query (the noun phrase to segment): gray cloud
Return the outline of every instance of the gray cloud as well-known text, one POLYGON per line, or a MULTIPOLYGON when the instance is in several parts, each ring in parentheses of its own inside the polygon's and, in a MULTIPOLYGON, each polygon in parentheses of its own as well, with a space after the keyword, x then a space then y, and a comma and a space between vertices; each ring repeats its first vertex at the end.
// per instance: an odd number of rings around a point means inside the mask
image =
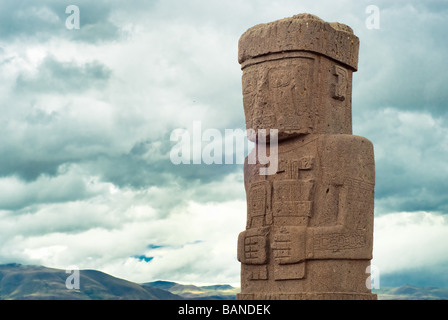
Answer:
POLYGON ((445 65, 445 58, 448 53, 443 25, 447 15, 446 9, 438 11, 443 2, 435 1, 416 3, 407 1, 395 2, 382 2, 377 4, 380 10, 381 24, 380 30, 369 30, 360 27, 358 34, 361 40, 359 72, 355 76, 354 94, 355 112, 362 112, 366 109, 375 110, 391 107, 403 110, 425 110, 436 116, 446 116, 447 112, 446 107, 448 100, 448 91, 444 89, 444 85, 448 80, 448 75, 440 70, 441 66, 445 65))
POLYGON ((358 133, 368 138, 374 143, 376 160, 376 207, 377 213, 382 214, 398 211, 419 211, 424 210, 448 213, 448 198, 446 194, 448 172, 445 160, 448 156, 448 128, 445 122, 427 112, 405 111, 390 108, 374 112, 368 112, 361 118, 357 118, 359 124, 357 126, 358 133))
POLYGON ((111 10, 113 7, 108 1, 77 1, 76 4, 80 10, 80 16, 81 26, 79 30, 71 30, 67 29, 65 23, 70 14, 66 14, 66 7, 72 3, 63 3, 59 1, 47 0, 37 3, 24 0, 4 0, 0 6, 0 34, 3 40, 12 40, 20 38, 35 41, 47 41, 54 38, 60 37, 71 40, 83 42, 92 43, 114 40, 120 37, 120 32, 118 28, 111 20, 111 10))
POLYGON ((111 70, 97 61, 89 62, 83 65, 79 65, 74 62, 61 62, 51 56, 47 56, 42 62, 33 75, 23 73, 18 76, 16 82, 16 87, 19 93, 56 93, 60 94, 71 93, 80 93, 86 90, 104 87, 111 75, 111 70))
POLYGON ((24 181, 15 177, 4 178, 0 179, 0 186, 3 191, 0 197, 0 210, 15 211, 19 213, 23 208, 35 208, 43 204, 54 204, 68 202, 84 200, 103 194, 106 187, 95 185, 95 179, 88 179, 79 167, 61 166, 53 176, 47 175, 41 175, 32 182, 26 180, 24 181))
POLYGON ((407 284, 432 286, 445 287, 448 279, 444 272, 447 262, 447 250, 445 245, 448 232, 447 216, 434 213, 421 211, 422 212, 403 212, 384 215, 376 218, 375 223, 373 264, 379 272, 381 286, 399 286, 407 284))
POLYGON ((355 32, 361 39, 359 71, 355 74, 353 96, 354 132, 371 140, 375 145, 377 178, 376 193, 376 210, 378 214, 385 214, 396 211, 416 211, 423 210, 448 213, 448 199, 445 193, 448 175, 446 168, 448 123, 444 119, 447 114, 448 93, 443 87, 448 80, 447 74, 441 69, 448 51, 442 26, 447 17, 447 8, 442 1, 415 2, 405 1, 380 1, 376 3, 380 10, 380 30, 367 30, 361 18, 355 26, 355 32))

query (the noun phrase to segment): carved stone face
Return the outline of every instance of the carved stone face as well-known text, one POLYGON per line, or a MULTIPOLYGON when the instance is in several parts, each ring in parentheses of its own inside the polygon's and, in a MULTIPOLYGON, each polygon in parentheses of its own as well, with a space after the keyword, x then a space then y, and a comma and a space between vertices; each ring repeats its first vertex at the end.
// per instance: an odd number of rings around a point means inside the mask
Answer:
POLYGON ((247 129, 278 129, 283 135, 300 134, 306 134, 312 132, 312 122, 309 114, 312 85, 312 75, 314 59, 306 57, 268 61, 261 63, 252 65, 245 68, 243 75, 243 100, 245 112, 247 129))
MULTIPOLYGON (((312 53, 301 52, 292 54, 288 53, 264 57, 264 60, 253 60, 243 66, 243 99, 247 130, 252 129, 256 132, 261 129, 266 129, 269 136, 269 129, 277 129, 281 140, 288 137, 313 133, 351 133, 351 99, 346 99, 351 90, 351 76, 345 68, 333 62, 329 59, 312 53)), ((255 136, 248 134, 249 140, 256 141, 255 136)))

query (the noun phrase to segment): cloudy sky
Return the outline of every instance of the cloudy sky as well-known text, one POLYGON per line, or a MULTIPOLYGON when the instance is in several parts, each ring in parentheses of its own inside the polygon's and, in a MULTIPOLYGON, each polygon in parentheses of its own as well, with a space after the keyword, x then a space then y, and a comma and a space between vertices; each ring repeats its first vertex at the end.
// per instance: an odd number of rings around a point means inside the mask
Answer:
POLYGON ((170 160, 170 152, 175 143, 170 140, 171 133, 180 127, 191 131, 194 123, 200 122, 203 129, 244 129, 240 68, 237 59, 238 38, 251 26, 305 12, 312 13, 327 21, 336 21, 350 25, 361 40, 359 70, 354 76, 353 99, 354 134, 366 137, 374 143, 376 156, 375 243, 373 264, 381 271, 381 286, 409 284, 448 287, 448 105, 447 40, 448 2, 442 1, 277 0, 227 1, 204 0, 66 1, 2 0, 0 8, 0 263, 36 264, 65 269, 74 265, 82 269, 98 269, 139 283, 160 279, 191 283, 228 283, 239 286, 240 265, 236 260, 236 238, 245 227, 246 207, 241 165, 174 165, 170 160), (80 12, 80 29, 67 29, 68 5, 78 5, 80 12), (379 29, 368 29, 366 7, 373 4, 380 9, 379 29))

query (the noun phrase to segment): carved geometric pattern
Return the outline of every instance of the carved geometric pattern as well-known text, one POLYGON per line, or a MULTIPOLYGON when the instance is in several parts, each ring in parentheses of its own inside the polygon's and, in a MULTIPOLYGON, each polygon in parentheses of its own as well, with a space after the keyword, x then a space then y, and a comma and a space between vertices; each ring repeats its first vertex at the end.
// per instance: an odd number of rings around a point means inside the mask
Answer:
POLYGON ((274 216, 282 216, 311 217, 312 202, 308 200, 311 199, 314 181, 284 180, 280 181, 275 181, 274 184, 273 205, 274 209, 273 212, 274 216))
POLYGON ((268 253, 268 238, 269 228, 259 228, 257 229, 250 229, 240 234, 238 240, 238 260, 244 264, 253 265, 262 265, 267 263, 268 253))
POLYGON ((337 81, 335 85, 334 86, 333 98, 337 100, 343 101, 346 99, 348 74, 347 70, 341 66, 335 65, 333 74, 337 77, 337 81))
POLYGON ((333 234, 328 234, 316 235, 315 233, 314 240, 314 245, 313 249, 316 251, 323 250, 331 250, 335 252, 343 250, 347 250, 365 247, 367 245, 366 241, 366 237, 364 234, 352 233, 331 233, 333 234))
POLYGON ((267 280, 268 278, 268 270, 267 265, 252 265, 247 268, 249 273, 249 279, 252 280, 267 280))
POLYGON ((271 197, 270 182, 266 181, 256 183, 252 184, 249 191, 248 204, 248 228, 261 227, 265 225, 266 210, 269 210, 270 206, 271 197))
POLYGON ((294 264, 305 260, 305 251, 306 231, 306 227, 282 227, 279 231, 275 233, 272 245, 274 260, 279 264, 294 264))

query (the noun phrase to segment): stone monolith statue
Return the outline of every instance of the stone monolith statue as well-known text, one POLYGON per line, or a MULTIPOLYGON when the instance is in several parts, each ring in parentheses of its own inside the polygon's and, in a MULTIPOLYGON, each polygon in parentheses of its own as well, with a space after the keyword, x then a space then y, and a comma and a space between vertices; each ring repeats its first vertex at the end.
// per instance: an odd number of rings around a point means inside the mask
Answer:
POLYGON ((241 263, 241 292, 236 298, 254 300, 277 299, 287 300, 294 299, 377 299, 366 284, 369 276, 368 269, 372 258, 373 240, 375 167, 372 143, 364 138, 352 135, 352 115, 351 106, 352 74, 357 70, 359 41, 350 27, 339 23, 328 23, 311 14, 299 14, 294 17, 255 26, 243 34, 239 42, 239 62, 242 66, 243 98, 247 129, 256 133, 265 129, 265 139, 257 140, 257 133, 248 137, 257 144, 266 143, 267 152, 272 154, 269 143, 272 133, 277 129, 278 149, 278 167, 274 174, 262 175, 259 170, 269 164, 246 162, 244 171, 247 200, 247 226, 238 239, 238 259, 241 263))

